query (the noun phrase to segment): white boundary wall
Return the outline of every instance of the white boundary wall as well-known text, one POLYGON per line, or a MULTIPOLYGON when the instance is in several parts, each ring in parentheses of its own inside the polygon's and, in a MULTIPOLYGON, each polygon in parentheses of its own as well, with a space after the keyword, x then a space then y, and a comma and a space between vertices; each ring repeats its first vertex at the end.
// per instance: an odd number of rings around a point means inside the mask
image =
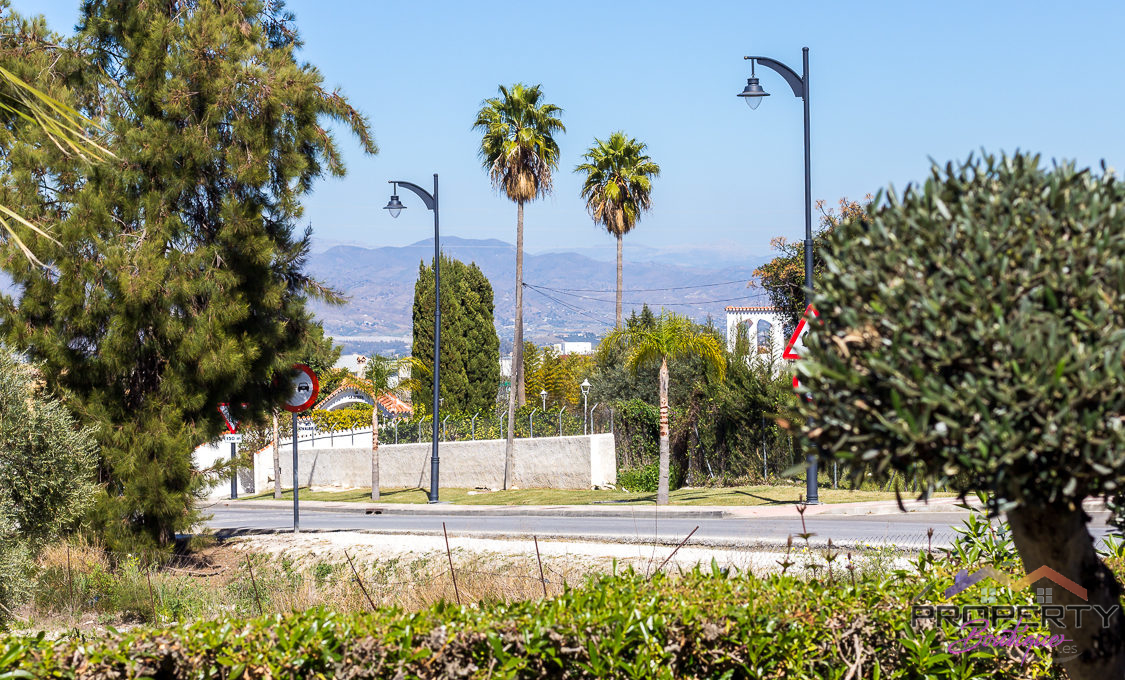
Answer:
MULTIPOLYGON (((515 440, 512 484, 522 488, 584 489, 616 483, 616 461, 613 434, 597 434, 588 436, 520 438, 515 440)), ((349 488, 371 488, 370 428, 364 431, 317 435, 299 439, 298 479, 302 486, 349 488)), ((501 488, 503 483, 505 440, 440 442, 440 486, 446 488, 501 488)), ((381 487, 416 487, 429 488, 431 443, 381 444, 379 451, 381 487)), ((272 445, 254 455, 253 485, 258 494, 273 489, 273 455, 272 445)), ((292 487, 292 443, 282 440, 280 453, 283 489, 292 487)), ((229 446, 202 446, 195 451, 196 465, 205 465, 215 458, 229 457, 229 446)), ((229 483, 221 483, 212 490, 210 497, 216 499, 229 497, 229 483)), ((248 492, 244 484, 240 484, 240 493, 248 492)))

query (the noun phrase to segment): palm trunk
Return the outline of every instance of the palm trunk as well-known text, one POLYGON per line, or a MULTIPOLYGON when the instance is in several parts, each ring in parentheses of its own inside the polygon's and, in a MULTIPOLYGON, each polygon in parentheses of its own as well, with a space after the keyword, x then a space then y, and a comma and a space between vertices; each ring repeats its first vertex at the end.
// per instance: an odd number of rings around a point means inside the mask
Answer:
POLYGON ((272 417, 273 453, 274 481, 274 499, 282 499, 281 469, 280 454, 278 412, 274 410, 272 417))
MULTIPOLYGON (((506 435, 505 457, 505 461, 503 483, 503 489, 507 490, 511 487, 514 457, 514 434, 515 420, 514 416, 516 396, 514 386, 510 386, 508 393, 508 419, 506 435)), ((514 363, 510 379, 514 379, 514 363)))
POLYGON ((623 235, 617 234, 617 266, 616 297, 616 328, 620 328, 622 324, 622 301, 623 279, 623 235))
POLYGON ((518 402, 521 406, 524 401, 524 378, 522 368, 523 345, 522 308, 523 297, 522 292, 523 236, 524 204, 519 201, 517 208, 516 278, 515 303, 515 314, 512 361, 509 378, 508 405, 508 424, 506 438, 503 487, 506 491, 511 485, 514 456, 514 438, 515 410, 518 402))
POLYGON ((1022 506, 1007 512, 1013 537, 1026 571, 1030 573, 1045 565, 1087 590, 1086 598, 1081 598, 1060 585, 1046 580, 1034 585, 1051 588, 1051 605, 1066 607, 1061 626, 1050 620, 1051 633, 1065 636, 1068 640, 1058 651, 1071 647, 1073 653, 1056 653, 1056 660, 1061 663, 1072 680, 1101 680, 1125 677, 1125 618, 1120 607, 1122 591, 1113 574, 1098 556, 1087 528, 1090 518, 1080 507, 1072 508, 1063 503, 1051 505, 1022 506), (1076 607, 1085 607, 1085 612, 1079 612, 1076 607))
POLYGON ((380 497, 380 464, 378 451, 379 443, 378 404, 378 400, 376 396, 373 403, 372 424, 372 447, 371 458, 372 474, 371 501, 378 501, 380 497))
POLYGON ((669 470, 670 456, 669 433, 669 407, 668 402, 669 380, 669 372, 666 358, 663 358, 659 373, 659 470, 657 500, 658 505, 668 504, 669 500, 669 470))
POLYGON ((523 284, 522 277, 523 261, 524 205, 521 201, 518 205, 517 222, 516 264, 515 317, 513 363, 513 368, 518 406, 522 408, 526 404, 525 391, 525 379, 522 360, 523 352, 523 284))

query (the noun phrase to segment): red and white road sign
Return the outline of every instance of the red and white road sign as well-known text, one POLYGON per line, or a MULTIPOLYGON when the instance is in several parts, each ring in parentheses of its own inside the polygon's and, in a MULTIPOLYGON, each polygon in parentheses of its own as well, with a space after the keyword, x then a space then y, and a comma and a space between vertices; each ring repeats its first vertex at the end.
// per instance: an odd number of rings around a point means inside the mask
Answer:
POLYGON ((808 331, 809 327, 807 323, 810 313, 813 318, 818 318, 818 313, 813 306, 809 304, 788 342, 783 352, 782 357, 788 360, 799 360, 805 351, 804 338, 808 331))
MULTIPOLYGON (((813 306, 809 304, 788 342, 782 354, 783 358, 789 360, 800 360, 805 350, 804 339, 807 334, 809 328, 808 321, 810 314, 814 318, 818 318, 818 313, 813 306)), ((793 380, 793 386, 795 391, 802 392, 804 389, 799 380, 798 376, 794 375, 793 380)), ((811 399, 810 395, 806 394, 806 399, 811 399)))
POLYGON ((231 415, 229 407, 229 403, 220 403, 218 408, 230 433, 235 434, 237 430, 238 421, 234 419, 231 415))
POLYGON ((311 368, 303 364, 294 364, 292 376, 292 391, 286 403, 283 407, 287 411, 295 413, 304 411, 312 407, 318 395, 319 389, 318 379, 311 368))

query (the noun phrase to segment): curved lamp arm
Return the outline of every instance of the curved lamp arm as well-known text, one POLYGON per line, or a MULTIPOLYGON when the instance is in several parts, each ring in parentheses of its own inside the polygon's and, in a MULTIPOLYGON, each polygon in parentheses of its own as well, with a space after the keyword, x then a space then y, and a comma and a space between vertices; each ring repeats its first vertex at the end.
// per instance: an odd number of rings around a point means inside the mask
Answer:
POLYGON ((408 188, 422 199, 427 209, 434 210, 435 198, 431 193, 415 184, 404 181, 387 181, 390 183, 408 188))
POLYGON ((799 98, 803 98, 805 94, 805 83, 803 78, 790 68, 784 64, 771 58, 758 56, 745 56, 744 60, 753 60, 759 64, 770 68, 781 75, 790 86, 795 96, 799 98))

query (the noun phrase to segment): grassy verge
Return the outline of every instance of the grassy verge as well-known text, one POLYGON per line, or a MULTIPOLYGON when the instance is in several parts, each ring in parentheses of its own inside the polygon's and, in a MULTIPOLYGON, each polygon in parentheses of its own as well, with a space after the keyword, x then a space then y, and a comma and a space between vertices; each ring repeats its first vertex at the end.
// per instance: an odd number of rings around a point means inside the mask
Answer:
MULTIPOLYGON (((464 489, 441 489, 441 499, 452 504, 469 505, 565 505, 610 504, 638 505, 655 503, 655 493, 614 490, 584 490, 522 489, 506 491, 486 492, 464 489)), ((677 505, 755 506, 760 505, 780 505, 797 503, 804 493, 804 486, 761 485, 717 488, 684 488, 670 492, 670 504, 677 505)), ((894 492, 822 489, 818 493, 822 503, 832 503, 895 500, 894 492)), ((302 489, 299 496, 303 500, 357 502, 370 502, 370 490, 322 491, 302 489)), ((380 503, 427 503, 429 491, 416 488, 381 490, 380 503)), ((274 496, 272 492, 248 497, 247 500, 272 500, 274 496)), ((292 492, 287 490, 283 492, 283 499, 292 500, 292 492)), ((947 493, 936 493, 934 497, 951 496, 947 493)))

